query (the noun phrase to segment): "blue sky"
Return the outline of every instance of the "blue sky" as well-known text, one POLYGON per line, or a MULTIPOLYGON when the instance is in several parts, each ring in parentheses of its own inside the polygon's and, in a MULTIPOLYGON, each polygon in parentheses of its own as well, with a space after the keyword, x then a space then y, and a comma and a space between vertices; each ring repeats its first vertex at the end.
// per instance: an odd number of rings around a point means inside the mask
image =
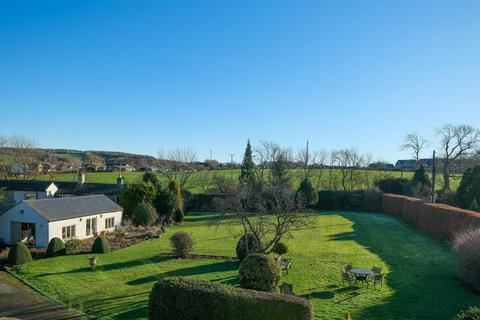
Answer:
POLYGON ((377 158, 393 161, 406 155, 398 147, 406 133, 414 131, 433 139, 435 128, 447 122, 468 124, 480 128, 480 1, 419 0, 415 1, 281 1, 207 1, 98 1, 14 1, 2 0, 0 6, 0 134, 18 133, 34 138, 42 147, 115 150, 156 155, 158 150, 179 147, 192 147, 203 161, 213 149, 213 157, 226 162, 232 152, 239 161, 248 137, 255 143, 260 140, 271 140, 297 149, 309 139, 313 148, 340 148, 352 146, 362 151, 369 151, 377 158))

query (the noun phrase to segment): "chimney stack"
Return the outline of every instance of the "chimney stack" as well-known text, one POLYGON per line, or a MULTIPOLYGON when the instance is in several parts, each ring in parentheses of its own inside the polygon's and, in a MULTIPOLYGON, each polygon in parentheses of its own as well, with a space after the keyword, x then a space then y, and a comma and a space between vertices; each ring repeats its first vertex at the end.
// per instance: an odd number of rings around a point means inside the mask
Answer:
POLYGON ((119 187, 123 186, 124 182, 124 179, 122 175, 119 175, 117 178, 117 186, 119 187))
POLYGON ((85 174, 81 172, 79 172, 77 178, 77 184, 80 186, 84 184, 85 182, 85 174))

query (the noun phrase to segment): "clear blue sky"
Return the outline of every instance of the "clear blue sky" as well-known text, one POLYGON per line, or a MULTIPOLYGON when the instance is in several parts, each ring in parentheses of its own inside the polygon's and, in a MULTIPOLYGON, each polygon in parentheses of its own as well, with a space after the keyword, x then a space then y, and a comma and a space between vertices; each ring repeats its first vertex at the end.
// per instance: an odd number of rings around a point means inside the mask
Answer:
POLYGON ((362 151, 369 151, 379 158, 392 161, 405 156, 398 147, 406 133, 414 131, 431 138, 435 128, 447 122, 469 124, 480 128, 480 1, 436 0, 398 1, 280 1, 178 1, 98 1, 34 1, 2 0, 0 7, 0 134, 18 133, 34 138, 42 147, 115 150, 156 155, 158 150, 186 146, 195 149, 202 161, 213 150, 214 157, 225 162, 233 152, 239 161, 248 137, 254 143, 265 138, 298 149, 309 139, 313 148, 339 148, 353 146, 362 151))

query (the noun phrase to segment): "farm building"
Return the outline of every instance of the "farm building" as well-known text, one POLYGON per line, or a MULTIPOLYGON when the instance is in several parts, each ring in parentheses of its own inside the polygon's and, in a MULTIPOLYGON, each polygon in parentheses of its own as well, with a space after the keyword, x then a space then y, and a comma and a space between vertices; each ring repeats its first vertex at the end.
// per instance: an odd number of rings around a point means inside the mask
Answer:
POLYGON ((36 247, 46 247, 52 238, 56 237, 66 240, 75 238, 84 239, 115 230, 120 224, 122 220, 123 209, 117 204, 105 195, 92 195, 88 196, 26 200, 22 201, 0 215, 0 236, 7 245, 22 241, 36 247))

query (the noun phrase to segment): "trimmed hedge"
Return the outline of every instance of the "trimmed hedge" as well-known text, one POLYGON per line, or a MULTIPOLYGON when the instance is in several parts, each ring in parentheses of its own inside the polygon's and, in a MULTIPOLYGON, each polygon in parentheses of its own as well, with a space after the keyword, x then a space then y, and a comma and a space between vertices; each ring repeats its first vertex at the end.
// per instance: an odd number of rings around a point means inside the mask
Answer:
POLYGON ((153 320, 233 320, 314 320, 313 309, 310 303, 304 299, 294 296, 240 289, 218 283, 214 283, 203 280, 179 278, 167 278, 156 283, 150 294, 148 313, 148 319, 153 320))
POLYGON ((338 191, 327 190, 318 192, 318 202, 315 208, 321 210, 343 210, 366 211, 380 211, 381 207, 381 198, 382 192, 377 189, 372 189, 368 190, 338 191))
POLYGON ((185 211, 188 212, 207 212, 216 210, 215 199, 219 198, 224 199, 227 195, 223 193, 202 193, 200 194, 192 194, 191 196, 185 197, 184 201, 185 211))
POLYGON ((47 248, 46 255, 47 257, 51 257, 60 256, 66 255, 66 248, 64 242, 60 239, 61 238, 55 237, 50 240, 50 241, 47 248))
POLYGON ((95 239, 92 246, 91 253, 96 253, 101 254, 106 253, 110 253, 111 251, 108 241, 108 239, 102 236, 100 236, 95 239))
POLYGON ((8 263, 11 265, 19 265, 27 263, 32 261, 32 257, 29 250, 25 244, 21 242, 16 242, 10 249, 8 256, 8 263))
POLYGON ((400 217, 413 226, 433 236, 443 240, 452 241, 459 234, 472 229, 480 228, 480 213, 462 209, 442 204, 437 204, 427 203, 419 199, 405 196, 390 194, 383 194, 382 199, 382 212, 388 214, 400 217))

